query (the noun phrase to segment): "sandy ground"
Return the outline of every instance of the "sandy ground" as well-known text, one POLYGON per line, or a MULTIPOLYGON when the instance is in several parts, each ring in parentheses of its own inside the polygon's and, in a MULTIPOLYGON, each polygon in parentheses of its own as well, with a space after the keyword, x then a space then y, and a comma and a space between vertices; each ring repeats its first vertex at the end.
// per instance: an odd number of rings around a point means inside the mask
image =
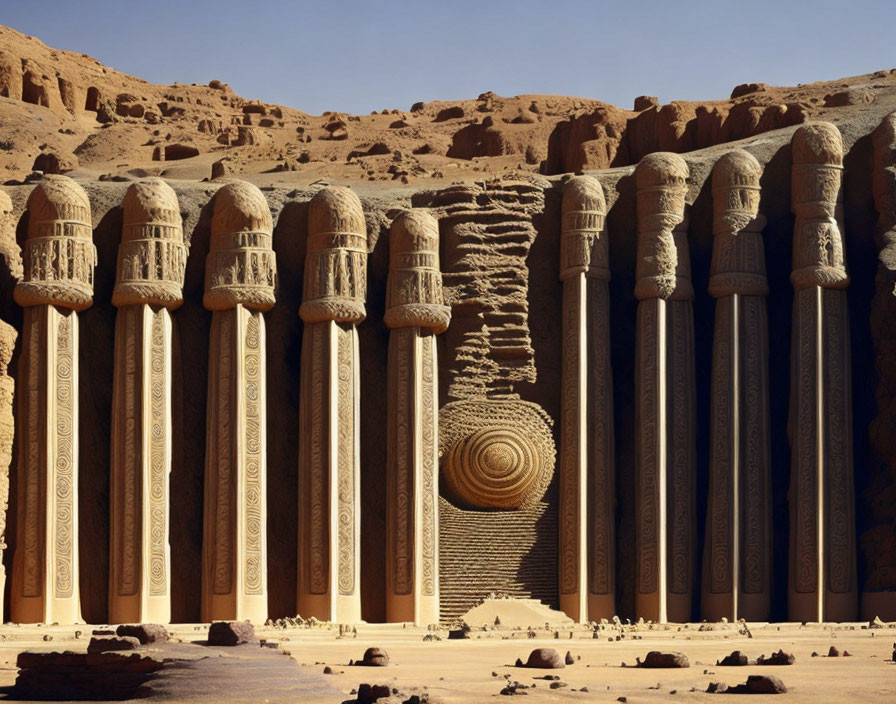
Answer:
MULTIPOLYGON (((561 630, 559 640, 542 628, 533 639, 523 630, 496 629, 472 632, 469 640, 447 640, 447 631, 437 632, 442 640, 423 641, 428 630, 392 625, 358 625, 356 634, 340 637, 338 628, 257 629, 258 637, 276 642, 298 662, 297 677, 308 681, 309 695, 303 702, 353 701, 352 691, 361 683, 386 684, 398 689, 403 698, 428 692, 432 701, 454 704, 503 700, 499 693, 508 680, 536 686, 526 690, 528 703, 563 701, 613 702, 701 701, 718 696, 704 693, 709 682, 742 683, 751 674, 773 674, 788 686, 788 694, 777 697, 787 702, 896 701, 896 664, 891 659, 896 633, 896 623, 881 629, 868 629, 866 624, 809 625, 789 624, 749 624, 752 639, 740 633, 735 625, 713 623, 710 630, 700 630, 700 624, 632 628, 617 642, 612 625, 595 637, 584 627, 561 630), (752 659, 782 648, 796 656, 795 665, 778 667, 719 667, 714 662, 739 648, 752 659), (560 670, 538 670, 514 668, 513 663, 537 647, 554 647, 563 655, 568 649, 577 663, 560 670), (688 669, 647 670, 631 667, 650 650, 677 650, 685 653, 692 663, 688 669), (391 665, 383 669, 347 665, 371 646, 383 647, 391 655, 391 665), (338 696, 316 694, 323 670, 328 664, 336 674, 326 676, 338 696), (565 686, 553 690, 543 675, 558 675, 565 686), (852 657, 826 657, 832 644, 852 657)), ((3 626, 0 630, 0 686, 12 685, 16 676, 15 657, 20 650, 84 650, 92 627, 79 627, 83 634, 76 639, 74 627, 3 626)), ((183 641, 203 640, 207 626, 180 625, 170 628, 183 641)), ((268 701, 282 700, 274 694, 268 701)))

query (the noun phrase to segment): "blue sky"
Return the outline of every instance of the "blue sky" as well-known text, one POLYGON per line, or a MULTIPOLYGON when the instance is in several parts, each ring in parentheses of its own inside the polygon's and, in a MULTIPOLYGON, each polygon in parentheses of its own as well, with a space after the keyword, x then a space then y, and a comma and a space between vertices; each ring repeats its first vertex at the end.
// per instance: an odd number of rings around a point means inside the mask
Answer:
POLYGON ((666 2, 580 0, 444 0, 440 2, 238 0, 0 0, 0 22, 58 48, 88 53, 109 66, 156 83, 205 83, 215 78, 228 82, 238 94, 317 113, 330 110, 364 113, 385 108, 407 109, 418 100, 473 98, 488 89, 500 94, 549 93, 596 98, 628 108, 637 94, 658 95, 663 103, 675 99, 715 99, 727 97, 734 84, 757 81, 786 86, 896 68, 896 0, 776 0, 714 0, 677 0, 666 2))

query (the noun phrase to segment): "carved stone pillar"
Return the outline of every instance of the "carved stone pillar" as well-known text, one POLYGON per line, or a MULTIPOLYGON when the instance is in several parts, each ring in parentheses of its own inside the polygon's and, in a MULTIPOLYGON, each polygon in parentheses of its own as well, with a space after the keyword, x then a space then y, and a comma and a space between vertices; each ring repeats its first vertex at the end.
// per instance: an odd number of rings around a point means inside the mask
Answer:
POLYGON ((762 235, 765 219, 759 212, 761 166, 750 153, 736 149, 722 156, 711 172, 714 214, 712 259, 708 292, 717 299, 713 347, 709 490, 703 570, 702 617, 710 620, 746 618, 751 621, 767 620, 771 612, 771 472, 769 422, 768 326, 765 299, 768 293, 762 235))
MULTIPOLYGON (((9 472, 12 455, 15 427, 15 421, 13 413, 13 404, 15 380, 8 372, 8 366, 12 357, 18 333, 14 327, 0 320, 0 555, 6 548, 6 536, 9 487, 9 472)), ((5 594, 6 574, 5 567, 0 563, 0 594, 5 594)), ((2 601, 0 599, 0 623, 5 622, 2 601)), ((0 201, 0 210, 4 206, 0 201)))
POLYGON ((204 306, 213 312, 210 337, 204 516, 202 615, 204 621, 236 619, 264 623, 268 612, 266 523, 266 347, 263 311, 271 310, 275 302, 276 263, 272 245, 272 218, 267 204, 258 187, 238 180, 221 187, 215 197, 210 249, 206 263, 204 306))
POLYGON ((88 308, 92 302, 96 250, 92 242, 92 225, 89 199, 83 189, 68 177, 52 175, 45 177, 32 192, 28 201, 29 220, 27 238, 23 246, 24 276, 14 290, 15 301, 25 308, 23 326, 23 351, 19 361, 18 454, 19 461, 17 543, 14 559, 10 618, 16 622, 74 623, 80 621, 78 538, 78 364, 79 332, 77 312, 88 308))
POLYGON ((657 621, 686 621, 690 618, 694 568, 695 519, 695 407, 694 328, 685 200, 689 170, 684 160, 676 154, 658 152, 643 158, 635 170, 638 228, 635 296, 639 300, 636 325, 636 473, 637 535, 636 615, 657 621))
POLYGON ((448 328, 451 307, 444 305, 439 257, 439 233, 437 220, 422 210, 402 212, 392 223, 390 238, 390 267, 384 323, 391 329, 388 356, 387 455, 387 532, 386 613, 388 622, 413 622, 419 625, 439 623, 438 534, 438 368, 435 336, 448 328))
POLYGON ((608 283, 610 279, 608 241, 604 226, 606 206, 602 187, 595 178, 580 175, 567 182, 563 189, 560 265, 560 277, 563 282, 563 348, 560 474, 560 546, 559 557, 561 610, 580 623, 615 616, 615 505, 613 403, 610 356, 608 283))
POLYGON ((348 188, 335 187, 322 190, 310 200, 303 300, 299 313, 305 324, 302 345, 300 403, 298 611, 304 617, 347 623, 361 620, 360 582, 360 558, 359 371, 357 326, 365 317, 367 239, 365 218, 359 198, 348 188))
MULTIPOLYGON (((7 370, 13 354, 18 333, 14 327, 0 320, 0 555, 6 548, 6 536, 10 462, 11 462, 15 429, 15 421, 13 413, 13 403, 15 380, 9 375, 7 370)), ((13 208, 11 200, 5 192, 0 191, 0 237, 9 242, 15 241, 15 224, 13 218, 13 208)), ((6 576, 5 566, 0 563, 0 594, 5 594, 6 576)), ((5 623, 3 603, 0 598, 0 623, 5 623)))
POLYGON ((116 320, 111 453, 111 492, 109 623, 147 622, 166 623, 170 621, 169 477, 172 455, 171 387, 172 383, 172 323, 169 312, 181 305, 186 256, 177 195, 163 180, 153 178, 131 184, 124 198, 122 240, 118 254, 116 283, 111 302, 119 308, 116 320))
POLYGON ((842 235, 842 140, 836 126, 821 121, 800 127, 793 135, 792 206, 795 217, 791 282, 795 291, 792 330, 792 361, 789 429, 792 449, 790 500, 790 542, 789 619, 796 621, 854 621, 857 609, 852 438, 850 344, 846 291, 849 281, 845 268, 842 235))

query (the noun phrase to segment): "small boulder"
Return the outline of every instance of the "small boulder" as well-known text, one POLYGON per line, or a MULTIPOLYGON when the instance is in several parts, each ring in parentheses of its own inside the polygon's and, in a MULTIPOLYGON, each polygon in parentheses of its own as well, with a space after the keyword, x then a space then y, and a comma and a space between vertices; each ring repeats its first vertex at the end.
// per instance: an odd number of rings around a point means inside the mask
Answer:
POLYGON ((570 651, 567 651, 567 652, 565 656, 564 661, 566 665, 572 665, 576 662, 575 661, 570 651))
POLYGON ((785 653, 782 649, 773 653, 768 657, 761 655, 757 660, 757 665, 778 665, 782 666, 787 665, 792 665, 795 660, 795 656, 789 653, 785 653))
POLYGON ((830 657, 836 657, 840 656, 840 652, 839 651, 836 647, 832 645, 829 649, 827 656, 830 657))
POLYGON ((227 176, 233 173, 232 162, 230 158, 225 157, 214 162, 213 163, 211 169, 211 178, 213 179, 227 176))
POLYGON ((733 693, 756 694, 779 694, 786 693, 787 689, 783 682, 777 677, 769 675, 750 675, 745 683, 733 688, 729 688, 728 692, 733 693))
POLYGON ((638 658, 638 666, 645 668, 686 668, 690 666, 689 660, 687 656, 680 652, 672 652, 650 651, 642 662, 638 658))
POLYGON ((137 638, 141 644, 158 643, 168 642, 169 635, 166 629, 161 624, 147 624, 122 624, 117 627, 116 632, 117 636, 137 638))
POLYGON ((391 691, 389 685, 372 685, 365 683, 359 685, 356 700, 357 704, 373 704, 381 699, 388 699, 391 695, 391 691))
POLYGON ((244 621, 219 621, 213 622, 209 628, 208 635, 208 645, 219 646, 233 646, 251 642, 255 640, 254 628, 249 620, 244 621))
POLYGON ((380 667, 389 665, 390 659, 388 654, 384 649, 377 647, 369 647, 364 653, 362 661, 359 664, 363 666, 376 666, 380 667))
POLYGON ((532 650, 524 667, 532 668, 549 669, 565 668, 564 662, 558 651, 552 648, 537 648, 532 650))
POLYGON ((113 651, 127 651, 134 650, 140 646, 140 641, 136 638, 130 637, 104 636, 92 637, 87 648, 88 654, 95 654, 113 651))
POLYGON ((736 650, 716 663, 717 666, 744 666, 748 665, 748 657, 739 650, 736 650))

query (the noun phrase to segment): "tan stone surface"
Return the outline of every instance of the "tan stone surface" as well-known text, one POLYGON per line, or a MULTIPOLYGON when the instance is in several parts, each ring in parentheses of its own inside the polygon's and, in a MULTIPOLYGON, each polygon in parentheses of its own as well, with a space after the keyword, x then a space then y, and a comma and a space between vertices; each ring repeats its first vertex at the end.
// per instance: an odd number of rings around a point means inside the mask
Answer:
MULTIPOLYGON (((426 691, 448 704, 492 702, 507 680, 538 686, 527 690, 526 702, 587 701, 612 701, 625 696, 629 702, 706 701, 705 688, 714 680, 732 685, 745 681, 750 673, 778 676, 789 689, 782 701, 802 703, 849 700, 861 701, 886 700, 893 695, 891 651, 894 629, 861 630, 865 624, 812 626, 748 624, 753 637, 738 635, 736 626, 716 623, 701 632, 699 623, 657 632, 644 627, 627 633, 622 641, 607 642, 619 632, 610 629, 594 640, 588 630, 560 629, 560 640, 555 640, 552 632, 539 629, 531 640, 524 631, 496 630, 471 634, 471 640, 422 642, 427 630, 389 626, 358 626, 358 637, 339 638, 338 628, 280 630, 256 628, 256 636, 276 643, 301 665, 298 682, 306 675, 315 684, 326 665, 336 673, 328 676, 327 684, 338 689, 346 700, 361 682, 396 686, 405 696, 426 691), (513 662, 539 647, 571 652, 576 662, 556 672, 514 668, 513 662), (714 664, 737 648, 751 659, 782 649, 797 656, 793 666, 720 667, 714 664), (691 668, 648 670, 632 667, 639 656, 642 660, 649 650, 680 651, 690 658, 691 668), (358 660, 367 647, 381 647, 389 653, 391 663, 385 668, 350 667, 349 659, 358 660), (544 674, 557 674, 567 685, 558 692, 550 688, 544 674), (825 657, 831 644, 851 657, 825 657), (585 686, 589 692, 573 692, 585 686)), ((0 645, 0 685, 12 684, 15 676, 15 654, 23 649, 85 651, 89 637, 74 638, 74 628, 3 627, 0 631, 6 638, 0 645), (54 640, 42 641, 44 634, 54 640)), ((205 640, 207 626, 184 625, 174 629, 174 637, 184 641, 205 640)), ((331 693, 305 699, 310 704, 335 701, 331 693)), ((243 665, 235 651, 232 667, 251 666, 250 660, 243 665)))

